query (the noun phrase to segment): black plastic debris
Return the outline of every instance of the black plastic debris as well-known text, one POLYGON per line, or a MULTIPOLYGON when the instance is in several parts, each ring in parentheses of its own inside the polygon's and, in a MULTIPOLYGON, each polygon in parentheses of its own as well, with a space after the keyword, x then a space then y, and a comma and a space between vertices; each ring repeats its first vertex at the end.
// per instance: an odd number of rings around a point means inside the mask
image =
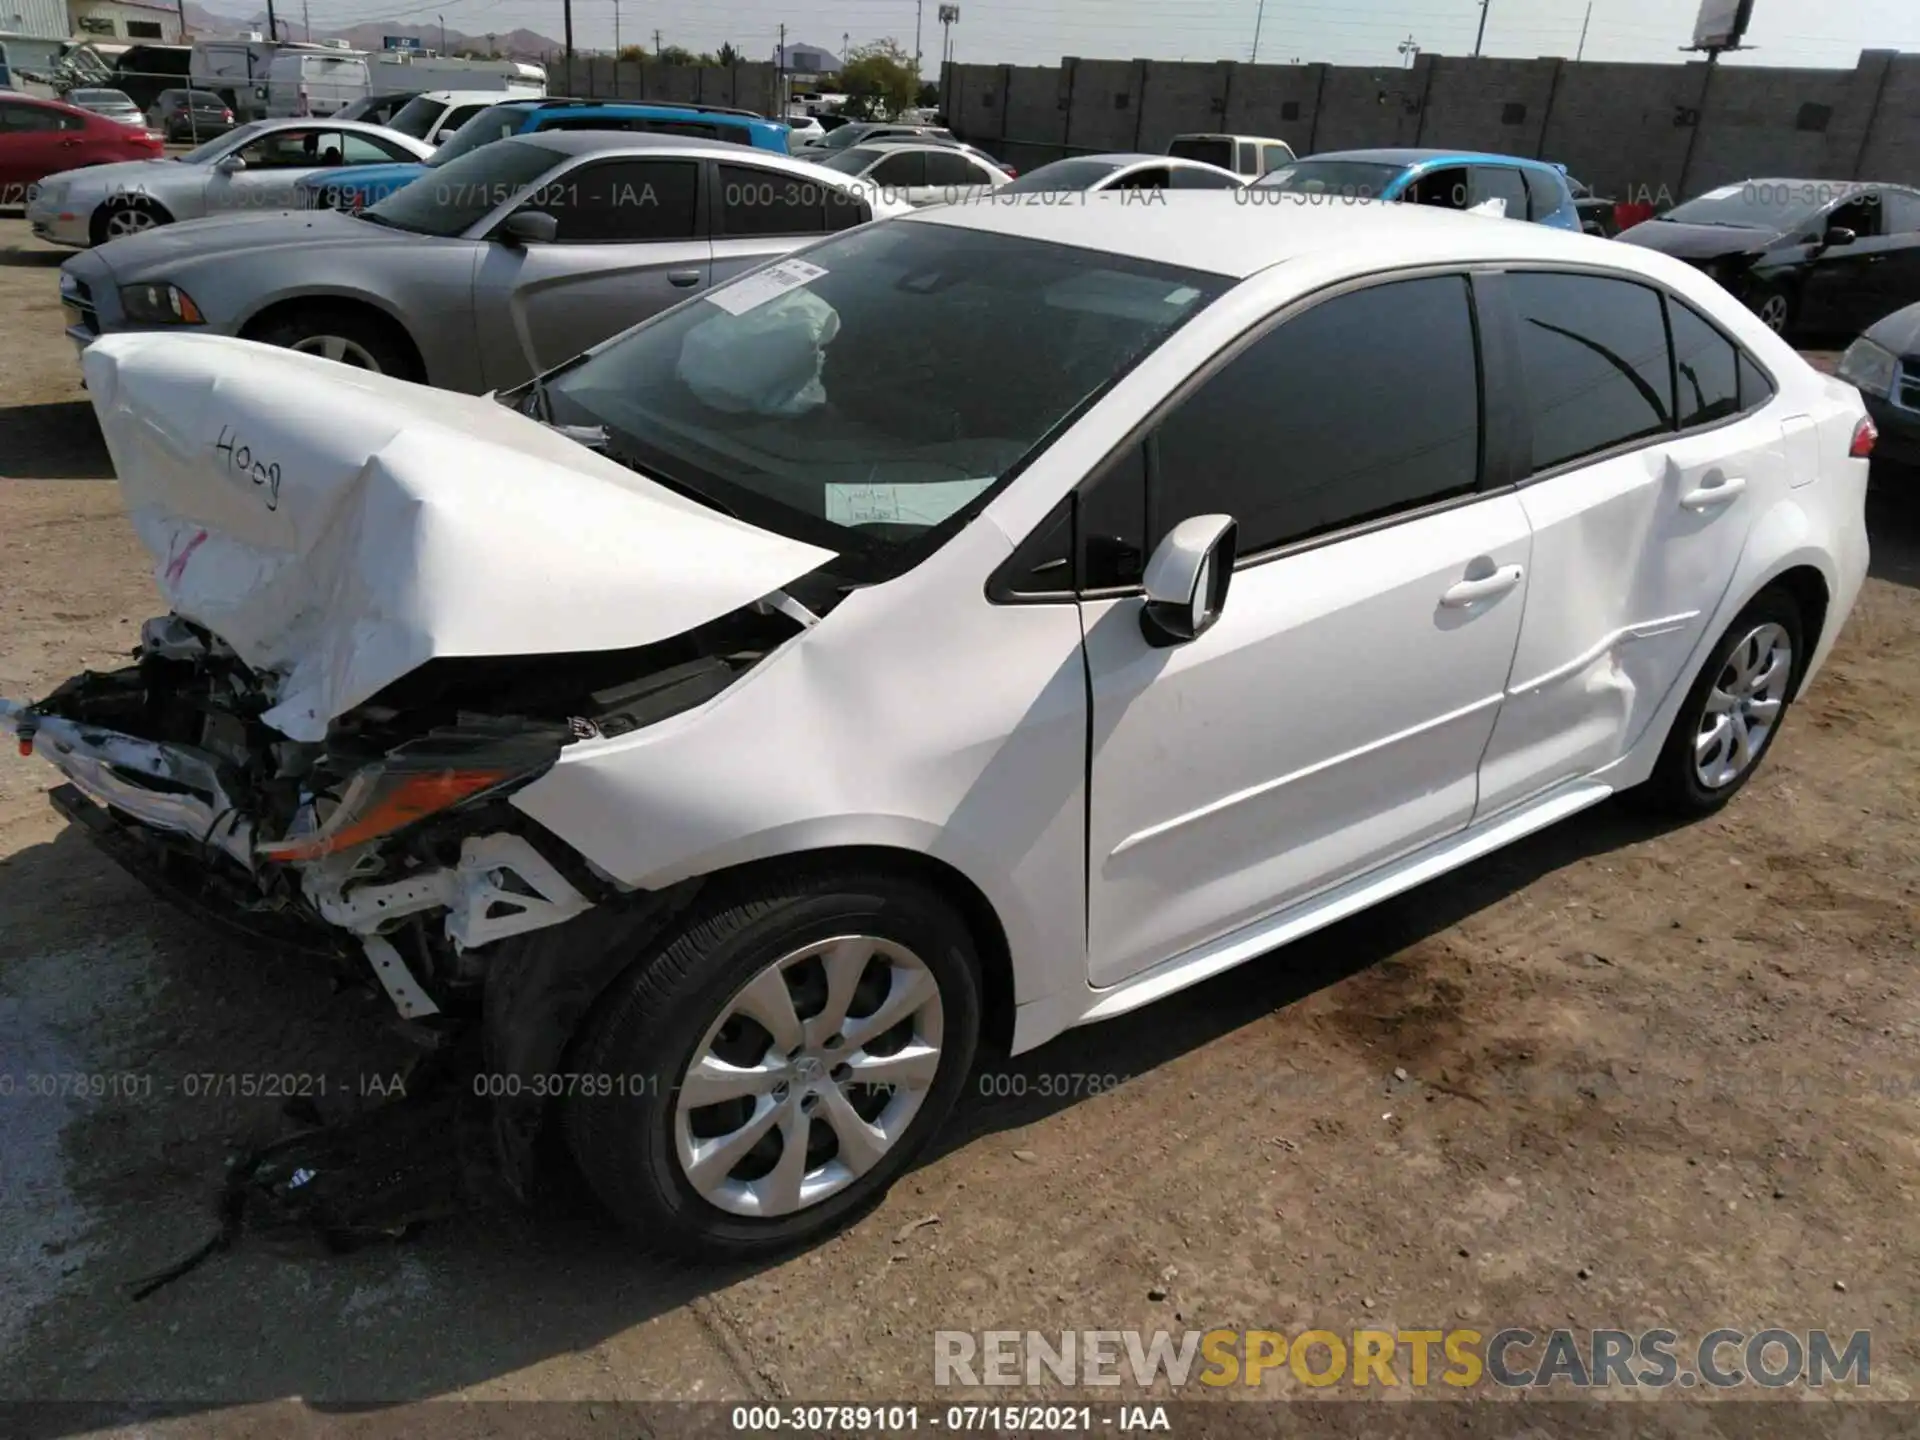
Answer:
POLYGON ((290 1106, 283 1114, 301 1128, 231 1157, 216 1205, 218 1228, 208 1240, 174 1265, 131 1283, 131 1299, 141 1301, 250 1234, 271 1241, 319 1239, 330 1252, 349 1251, 373 1242, 400 1240, 421 1226, 483 1208, 502 1196, 491 1157, 486 1102, 473 1094, 470 1066, 433 1056, 416 1069, 397 1098, 327 1122, 310 1102, 290 1106))

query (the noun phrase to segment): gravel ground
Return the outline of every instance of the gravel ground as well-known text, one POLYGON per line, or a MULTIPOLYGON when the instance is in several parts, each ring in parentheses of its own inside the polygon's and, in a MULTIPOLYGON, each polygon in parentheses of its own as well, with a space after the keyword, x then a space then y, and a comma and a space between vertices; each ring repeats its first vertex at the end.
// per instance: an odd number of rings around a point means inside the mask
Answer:
MULTIPOLYGON (((1873 576, 1828 669, 1796 710, 1762 775, 1709 823, 1661 831, 1608 806, 1149 1011, 1068 1036, 986 1081, 1013 1096, 975 1095, 933 1155, 853 1231, 770 1269, 721 1273, 664 1269, 578 1203, 448 1223, 405 1243, 341 1255, 243 1244, 142 1303, 125 1286, 201 1242, 228 1142, 275 1121, 275 1101, 186 1094, 196 1074, 326 1073, 344 1090, 392 1072, 405 1056, 370 1007, 297 964, 218 940, 149 897, 47 809, 51 768, 0 759, 0 1055, 12 1071, 141 1076, 134 1097, 0 1097, 0 1398, 183 1401, 194 1434, 274 1433, 332 1402, 379 1401, 398 1430, 427 1424, 414 1402, 433 1397, 624 1399, 932 1398, 934 1329, 1667 1326, 1693 1337, 1716 1327, 1873 1330, 1873 1395, 1909 1399, 1920 1375, 1912 1279, 1920 1269, 1916 934, 1920 521, 1908 474, 1875 477, 1873 576), (1043 1098, 1057 1076, 1115 1077, 1096 1094, 1043 1098)), ((155 604, 148 570, 122 514, 54 303, 57 257, 0 219, 0 694, 19 696, 124 653, 155 604)))

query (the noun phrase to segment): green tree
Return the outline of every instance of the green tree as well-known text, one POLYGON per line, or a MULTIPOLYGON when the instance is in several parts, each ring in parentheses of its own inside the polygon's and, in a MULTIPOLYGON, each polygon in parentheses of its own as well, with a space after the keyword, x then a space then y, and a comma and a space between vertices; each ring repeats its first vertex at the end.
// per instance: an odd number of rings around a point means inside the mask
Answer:
POLYGON ((672 66, 691 66, 698 63, 698 58, 694 53, 682 46, 670 44, 662 47, 655 57, 660 64, 672 66))
POLYGON ((649 59, 648 52, 642 47, 638 45, 622 46, 617 53, 617 59, 622 62, 643 63, 649 59))
POLYGON ((854 48, 839 72, 841 88, 848 98, 844 111, 856 119, 888 118, 912 106, 920 85, 913 58, 898 41, 890 38, 854 48))
POLYGON ((717 53, 716 60, 719 65, 730 68, 744 63, 744 56, 729 42, 724 42, 717 53))

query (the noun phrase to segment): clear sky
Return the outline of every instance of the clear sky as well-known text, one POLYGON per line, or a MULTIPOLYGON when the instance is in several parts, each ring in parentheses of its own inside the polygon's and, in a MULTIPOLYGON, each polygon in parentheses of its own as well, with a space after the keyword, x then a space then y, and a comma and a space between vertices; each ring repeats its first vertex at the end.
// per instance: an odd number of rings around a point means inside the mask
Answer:
MULTIPOLYGON (((1261 0, 958 0, 962 17, 952 33, 957 61, 1049 65, 1068 53, 1087 58, 1250 59, 1261 0)), ((917 12, 912 0, 573 0, 576 47, 610 48, 618 8, 622 43, 651 45, 656 27, 666 42, 706 51, 728 40, 752 58, 770 57, 782 22, 789 40, 839 50, 845 35, 855 44, 889 36, 912 48, 917 12)), ((1399 64, 1399 45, 1410 37, 1426 51, 1470 55, 1480 14, 1478 0, 1265 0, 1258 47, 1261 61, 1399 64)), ((1728 63, 1850 67, 1864 47, 1920 51, 1920 0, 1757 0, 1749 43, 1758 48, 1728 63)), ((315 28, 401 18, 476 33, 526 27, 557 38, 563 33, 560 0, 308 0, 315 28)), ((1584 56, 1596 60, 1674 62, 1690 38, 1699 0, 1594 0, 1584 56)), ((1501 57, 1575 56, 1589 0, 1491 0, 1484 51, 1501 57)), ((921 44, 927 73, 936 71, 942 47, 936 0, 925 0, 921 44)))

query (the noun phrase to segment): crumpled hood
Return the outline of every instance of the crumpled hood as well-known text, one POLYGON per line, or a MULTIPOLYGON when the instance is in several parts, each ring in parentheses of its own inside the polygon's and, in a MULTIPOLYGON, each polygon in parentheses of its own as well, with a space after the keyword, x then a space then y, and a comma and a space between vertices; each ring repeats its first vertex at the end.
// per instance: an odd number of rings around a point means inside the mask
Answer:
POLYGON ((220 635, 251 667, 283 677, 268 723, 298 741, 323 739, 327 722, 432 658, 571 653, 635 647, 668 639, 764 597, 833 558, 830 552, 752 527, 686 499, 486 398, 439 391, 265 345, 222 337, 134 334, 104 336, 84 352, 85 378, 138 536, 156 559, 155 577, 171 609, 220 635))

